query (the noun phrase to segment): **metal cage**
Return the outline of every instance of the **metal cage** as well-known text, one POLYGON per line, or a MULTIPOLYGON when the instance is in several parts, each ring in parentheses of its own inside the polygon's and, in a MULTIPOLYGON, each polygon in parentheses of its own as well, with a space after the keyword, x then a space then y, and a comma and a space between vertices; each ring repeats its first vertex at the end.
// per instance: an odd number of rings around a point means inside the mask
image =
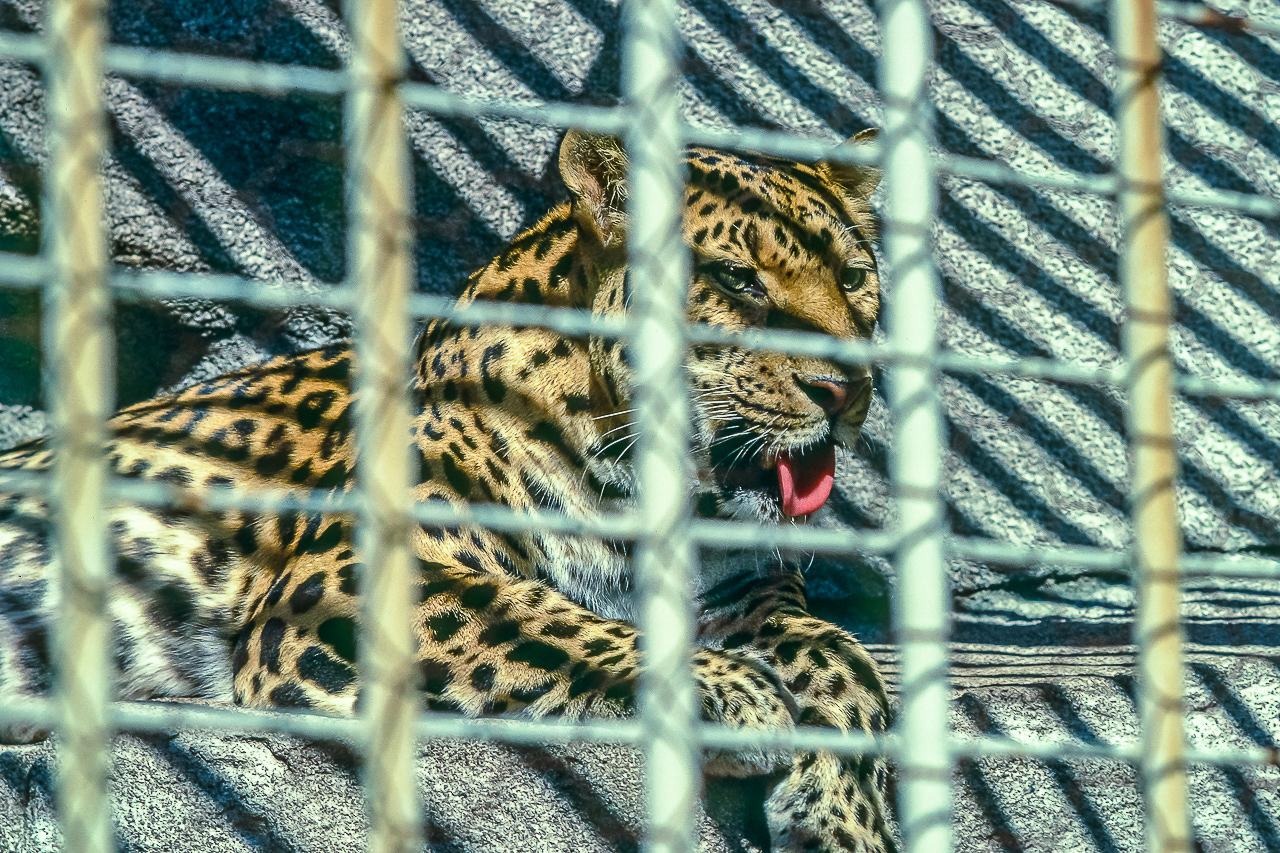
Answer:
POLYGON ((678 42, 675 0, 627 0, 624 104, 615 108, 471 99, 405 80, 395 0, 351 1, 348 18, 354 49, 346 69, 332 71, 174 54, 104 44, 104 0, 51 0, 45 36, 1 35, 0 57, 39 65, 47 80, 50 153, 45 203, 49 213, 41 256, 0 256, 0 276, 7 285, 44 290, 56 464, 50 476, 6 474, 4 487, 48 493, 55 508, 66 604, 56 696, 0 709, 0 720, 49 723, 65 735, 59 802, 68 851, 112 850, 106 780, 109 736, 113 729, 269 730, 352 740, 364 747, 373 851, 416 850, 420 821, 411 755, 420 737, 457 736, 530 743, 593 739, 637 745, 647 760, 650 851, 691 851, 700 750, 759 744, 888 755, 898 768, 901 834, 909 853, 951 850, 952 768, 957 757, 1009 755, 1122 759, 1140 764, 1150 851, 1190 851, 1186 763, 1277 763, 1273 749, 1194 751, 1184 747, 1178 583, 1187 572, 1275 577, 1270 562, 1182 557, 1173 488, 1177 460, 1170 411, 1172 393, 1263 400, 1280 400, 1280 383, 1174 378, 1168 348, 1170 301, 1165 275, 1166 204, 1191 204, 1278 218, 1280 202, 1231 192, 1195 194, 1166 192, 1160 168, 1163 136, 1158 99, 1157 15, 1210 20, 1211 9, 1149 0, 1112 0, 1122 149, 1114 175, 1067 177, 1023 173, 993 162, 935 154, 932 133, 930 23, 925 0, 890 0, 882 5, 884 128, 871 154, 773 131, 709 131, 682 123, 676 87, 678 42), (112 480, 100 449, 111 404, 108 305, 121 292, 234 300, 260 306, 321 305, 353 313, 361 362, 358 490, 343 497, 215 490, 202 497, 210 509, 342 509, 358 515, 366 564, 380 565, 365 598, 361 667, 369 689, 360 718, 109 703, 105 592, 111 557, 102 507, 114 499, 161 506, 178 498, 167 486, 112 480), (688 264, 679 234, 680 152, 687 143, 726 145, 794 158, 879 162, 886 173, 884 256, 894 284, 886 341, 875 344, 764 330, 732 339, 735 344, 887 366, 897 435, 891 471, 899 514, 897 529, 859 534, 690 520, 687 508, 662 498, 676 493, 688 437, 681 354, 692 342, 728 340, 713 328, 685 328, 681 319, 688 264), (129 271, 107 264, 100 169, 104 151, 103 74, 275 95, 300 92, 345 96, 350 261, 345 286, 318 292, 228 276, 129 271), (582 723, 470 719, 416 711, 408 605, 412 563, 403 529, 410 522, 601 534, 637 542, 647 669, 636 720, 582 723), (411 316, 524 324, 626 339, 638 373, 639 501, 634 514, 590 523, 488 507, 410 506, 404 447, 392 437, 408 432, 408 401, 402 398, 411 316), (402 124, 409 108, 450 116, 484 116, 621 134, 631 155, 633 306, 626 322, 596 320, 582 311, 480 303, 457 311, 446 298, 412 294, 408 159, 402 124), (892 553, 900 582, 893 620, 902 651, 901 713, 894 732, 878 738, 815 729, 755 736, 700 724, 687 661, 692 634, 688 587, 696 546, 732 543, 836 553, 892 553), (1141 742, 1120 747, 1023 743, 1005 739, 957 739, 947 726, 948 557, 1131 568, 1139 599, 1141 742), (935 329, 938 282, 929 244, 940 174, 1114 196, 1121 212, 1126 315, 1122 366, 1102 369, 1035 359, 989 359, 938 350, 935 329), (949 536, 940 498, 943 431, 936 378, 943 371, 1122 385, 1131 401, 1127 423, 1134 461, 1131 511, 1136 533, 1130 552, 1074 547, 1036 550, 949 536))

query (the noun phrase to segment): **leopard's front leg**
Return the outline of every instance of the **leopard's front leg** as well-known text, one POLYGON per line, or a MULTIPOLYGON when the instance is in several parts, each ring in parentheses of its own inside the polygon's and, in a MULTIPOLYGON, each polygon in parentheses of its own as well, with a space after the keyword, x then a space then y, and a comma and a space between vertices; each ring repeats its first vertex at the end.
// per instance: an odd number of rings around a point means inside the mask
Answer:
MULTIPOLYGON (((704 642, 741 653, 757 654, 776 671, 799 705, 799 724, 876 733, 884 731, 889 724, 889 705, 883 680, 871 656, 848 632, 807 613, 800 575, 791 573, 764 584, 754 578, 733 579, 708 593, 700 630, 704 642)), ((775 851, 857 851, 861 853, 887 853, 896 849, 886 794, 887 770, 883 759, 876 756, 840 756, 824 751, 799 752, 765 805, 775 851)))

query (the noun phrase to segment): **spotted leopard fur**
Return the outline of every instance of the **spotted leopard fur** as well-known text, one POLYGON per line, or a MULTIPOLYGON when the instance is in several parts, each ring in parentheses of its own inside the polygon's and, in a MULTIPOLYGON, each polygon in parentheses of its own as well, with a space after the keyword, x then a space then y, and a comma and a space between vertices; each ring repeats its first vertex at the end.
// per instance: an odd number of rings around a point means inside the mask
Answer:
MULTIPOLYGON (((359 698, 355 621, 362 569, 349 517, 337 514, 166 511, 117 504, 108 511, 117 554, 110 614, 115 626, 116 694, 122 698, 186 696, 350 714, 359 698)), ((627 544, 547 534, 418 528, 411 533, 419 565, 415 622, 424 706, 465 713, 614 717, 633 709, 638 658, 627 544)), ((436 321, 420 335, 412 390, 419 501, 487 502, 587 517, 625 509, 632 498, 630 376, 621 344, 527 327, 477 328, 436 321)), ((880 310, 869 197, 878 177, 873 171, 693 148, 688 151, 684 230, 694 260, 686 317, 732 330, 759 327, 802 329, 845 338, 870 336, 880 310)), ((116 474, 193 490, 214 486, 350 489, 353 352, 344 344, 274 359, 124 410, 111 421, 110 462, 116 474)), ((813 725, 873 732, 885 728, 889 705, 876 664, 850 634, 808 614, 797 570, 753 554, 704 554, 697 582, 700 634, 693 665, 705 717, 732 727, 769 728, 813 725)), ((815 358, 755 352, 731 346, 696 346, 689 355, 697 478, 691 485, 698 514, 767 523, 781 520, 774 467, 780 454, 826 445, 853 446, 870 402, 870 374, 815 358)), ((560 169, 572 196, 470 278, 460 301, 493 300, 584 308, 608 316, 627 304, 624 156, 615 140, 570 131, 561 147, 560 169)), ((817 752, 781 755, 763 751, 709 756, 711 772, 780 775, 766 808, 775 851, 893 849, 881 762, 817 752)), ((49 688, 47 636, 59 610, 46 506, 35 497, 0 495, 0 696, 41 693, 49 688)), ((0 468, 47 468, 51 453, 39 443, 0 456, 0 468)))

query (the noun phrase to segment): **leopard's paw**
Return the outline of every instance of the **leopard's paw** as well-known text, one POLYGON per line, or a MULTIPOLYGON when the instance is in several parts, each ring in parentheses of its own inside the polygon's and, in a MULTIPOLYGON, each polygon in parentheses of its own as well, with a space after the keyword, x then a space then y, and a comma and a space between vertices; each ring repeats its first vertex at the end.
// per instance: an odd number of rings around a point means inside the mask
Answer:
MULTIPOLYGON (((695 655, 694 663, 704 720, 737 729, 792 730, 800 711, 795 699, 768 664, 745 655, 701 648, 695 655)), ((708 748, 704 760, 704 771, 713 775, 730 776, 751 776, 775 773, 791 763, 791 751, 761 746, 742 749, 708 748)))
POLYGON ((797 754, 790 770, 773 791, 766 804, 766 815, 770 829, 772 850, 778 853, 892 853, 897 849, 884 791, 886 773, 883 762, 867 758, 840 757, 826 752, 803 752, 797 754))

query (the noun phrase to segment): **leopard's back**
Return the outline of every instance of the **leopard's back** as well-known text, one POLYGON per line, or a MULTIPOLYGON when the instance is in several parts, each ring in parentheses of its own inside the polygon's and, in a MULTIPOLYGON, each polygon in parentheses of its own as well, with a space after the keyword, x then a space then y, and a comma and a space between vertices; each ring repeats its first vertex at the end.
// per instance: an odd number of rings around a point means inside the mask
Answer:
MULTIPOLYGON (((112 653, 116 669, 115 694, 120 699, 182 697, 229 701, 233 698, 230 640, 235 635, 237 613, 244 609, 237 593, 247 574, 280 558, 281 520, 239 512, 217 513, 198 510, 197 490, 233 486, 239 489, 345 488, 350 468, 350 351, 341 345, 268 361, 123 410, 111 420, 107 453, 113 473, 121 479, 162 483, 168 490, 168 505, 146 506, 113 499, 107 506, 107 527, 113 552, 113 574, 106 608, 113 627, 112 653)), ((0 695, 41 694, 50 688, 53 642, 60 606, 59 564, 48 503, 37 494, 0 493, 0 695)), ((0 454, 0 469, 48 473, 53 453, 43 440, 0 454)))

